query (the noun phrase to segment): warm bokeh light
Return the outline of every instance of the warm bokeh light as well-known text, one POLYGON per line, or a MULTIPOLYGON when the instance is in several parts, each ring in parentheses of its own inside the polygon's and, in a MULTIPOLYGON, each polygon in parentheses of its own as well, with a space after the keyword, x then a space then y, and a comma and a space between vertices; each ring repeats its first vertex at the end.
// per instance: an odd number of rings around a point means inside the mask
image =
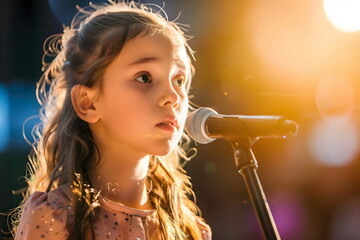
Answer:
POLYGON ((354 87, 351 82, 344 78, 339 76, 332 75, 322 78, 319 82, 316 91, 316 100, 317 108, 323 119, 330 121, 336 120, 340 118, 344 118, 346 119, 352 117, 355 101, 355 96, 354 87), (332 116, 336 116, 335 118, 332 116))
POLYGON ((358 153, 360 144, 359 141, 359 131, 357 125, 350 119, 344 119, 341 115, 340 119, 335 117, 332 118, 337 118, 332 121, 325 121, 321 120, 314 124, 309 134, 309 138, 308 143, 310 151, 316 160, 325 165, 330 166, 343 166, 349 163, 354 160, 354 156, 358 153))
POLYGON ((329 20, 338 30, 346 32, 352 32, 360 30, 360 0, 323 0, 323 4, 326 15, 329 20))
POLYGON ((300 89, 305 89, 305 86, 313 86, 314 78, 325 74, 330 69, 337 69, 355 65, 351 54, 355 43, 351 37, 336 30, 330 25, 323 11, 321 2, 315 1, 292 1, 280 0, 277 5, 270 1, 257 1, 247 13, 244 22, 246 24, 249 36, 254 52, 262 62, 262 69, 267 71, 268 75, 263 78, 271 76, 269 84, 274 84, 274 81, 281 81, 285 84, 277 85, 278 90, 282 86, 288 92, 291 82, 293 87, 300 89))

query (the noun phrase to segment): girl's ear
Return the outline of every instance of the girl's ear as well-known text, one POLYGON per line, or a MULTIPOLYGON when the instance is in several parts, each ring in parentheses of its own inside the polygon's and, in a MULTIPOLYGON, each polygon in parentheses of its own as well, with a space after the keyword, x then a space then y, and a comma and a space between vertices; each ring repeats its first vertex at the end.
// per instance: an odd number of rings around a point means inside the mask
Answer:
POLYGON ((73 107, 79 118, 89 123, 94 123, 98 121, 99 119, 99 115, 96 108, 94 104, 95 98, 97 94, 97 90, 86 87, 87 86, 77 84, 77 85, 73 86, 71 90, 71 99, 73 107))

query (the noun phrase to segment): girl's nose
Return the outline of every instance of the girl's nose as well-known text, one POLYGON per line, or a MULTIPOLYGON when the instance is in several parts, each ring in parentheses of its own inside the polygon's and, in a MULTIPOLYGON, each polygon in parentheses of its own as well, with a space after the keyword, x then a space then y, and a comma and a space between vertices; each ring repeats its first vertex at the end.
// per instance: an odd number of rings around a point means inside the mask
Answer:
POLYGON ((179 93, 177 93, 173 86, 172 87, 171 83, 165 85, 164 88, 163 93, 160 99, 159 104, 162 107, 169 107, 174 108, 176 109, 179 105, 180 98, 179 93))

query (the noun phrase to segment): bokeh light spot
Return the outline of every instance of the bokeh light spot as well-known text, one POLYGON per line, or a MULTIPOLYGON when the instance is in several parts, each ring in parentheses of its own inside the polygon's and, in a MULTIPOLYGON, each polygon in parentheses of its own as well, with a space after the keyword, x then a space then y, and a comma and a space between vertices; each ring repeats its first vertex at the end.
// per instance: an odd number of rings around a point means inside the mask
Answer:
POLYGON ((360 30, 360 0, 323 0, 323 4, 325 13, 328 19, 334 27, 341 31, 346 32, 352 32, 360 30))
POLYGON ((309 135, 309 147, 310 151, 316 160, 325 165, 330 166, 342 166, 346 165, 351 162, 354 158, 358 151, 359 141, 358 130, 356 125, 351 119, 344 121, 343 118, 339 118, 343 120, 325 121, 320 121, 313 126, 309 135))
POLYGON ((207 173, 211 174, 216 172, 217 170, 217 165, 213 162, 209 162, 205 164, 204 168, 206 173, 207 173))
POLYGON ((352 115, 355 102, 355 97, 354 88, 350 81, 346 79, 339 76, 327 76, 319 81, 316 91, 316 102, 318 110, 325 121, 331 121, 338 120, 342 118, 345 120, 351 117, 352 115), (332 116, 336 116, 335 118, 332 116))
POLYGON ((10 125, 9 116, 9 98, 8 93, 5 87, 1 84, 0 85, 0 152, 4 151, 6 148, 8 144, 9 138, 10 125))
POLYGON ((286 190, 278 191, 274 196, 271 197, 270 206, 273 213, 273 216, 281 236, 284 239, 296 239, 298 232, 302 230, 304 221, 304 215, 303 204, 299 198, 296 194, 286 190))

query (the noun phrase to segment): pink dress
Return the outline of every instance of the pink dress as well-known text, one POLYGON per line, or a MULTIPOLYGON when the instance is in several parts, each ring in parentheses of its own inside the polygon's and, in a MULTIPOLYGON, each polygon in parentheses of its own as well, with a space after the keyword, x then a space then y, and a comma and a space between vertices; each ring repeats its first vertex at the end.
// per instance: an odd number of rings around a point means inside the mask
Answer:
MULTIPOLYGON (((74 219, 72 197, 66 184, 58 188, 47 193, 39 192, 34 192, 27 201, 24 207, 19 226, 16 233, 15 240, 40 240, 44 239, 49 240, 65 240, 69 235, 69 229, 73 229, 74 219)), ((125 206, 111 201, 99 196, 100 209, 99 214, 93 226, 96 240, 108 239, 117 240, 132 240, 161 239, 159 224, 156 210, 143 210, 131 208, 125 206)), ((211 240, 211 231, 208 225, 202 222, 197 225, 202 231, 204 240, 211 240)), ((90 239, 91 233, 87 232, 87 239, 90 239)))

